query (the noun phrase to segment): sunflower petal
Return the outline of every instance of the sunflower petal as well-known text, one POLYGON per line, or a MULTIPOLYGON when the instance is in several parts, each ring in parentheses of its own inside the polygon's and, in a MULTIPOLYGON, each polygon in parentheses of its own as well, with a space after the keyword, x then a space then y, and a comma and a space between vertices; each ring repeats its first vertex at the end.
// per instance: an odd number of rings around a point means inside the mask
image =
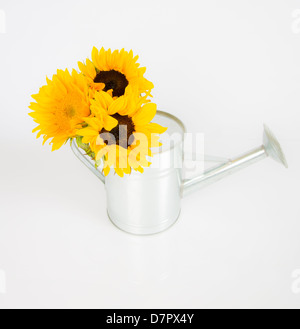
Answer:
POLYGON ((117 120, 114 118, 108 115, 104 118, 103 125, 105 130, 110 131, 118 125, 118 120, 117 120))
POLYGON ((113 98, 107 93, 103 91, 99 91, 95 96, 95 99, 100 106, 104 109, 107 110, 113 101, 113 98))
POLYGON ((168 128, 163 127, 160 125, 156 123, 150 123, 144 127, 151 133, 155 133, 162 134, 168 130, 168 128))
POLYGON ((157 107, 156 104, 152 103, 149 103, 145 105, 133 116, 133 121, 135 125, 145 125, 151 122, 155 116, 157 111, 157 107))
POLYGON ((125 108, 126 110, 126 102, 124 97, 122 96, 115 100, 111 103, 108 109, 108 113, 109 115, 113 115, 117 113, 117 111, 120 115, 125 108))

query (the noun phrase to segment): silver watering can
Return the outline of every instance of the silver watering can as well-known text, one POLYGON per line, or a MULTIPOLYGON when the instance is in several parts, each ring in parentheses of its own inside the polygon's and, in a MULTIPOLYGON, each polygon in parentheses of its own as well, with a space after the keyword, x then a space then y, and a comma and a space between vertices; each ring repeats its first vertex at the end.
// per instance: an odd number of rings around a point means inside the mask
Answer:
POLYGON ((165 134, 170 135, 174 134, 178 137, 170 142, 163 142, 163 146, 157 151, 151 160, 152 164, 149 168, 146 168, 143 174, 133 171, 131 175, 127 175, 122 178, 112 172, 106 178, 100 169, 96 169, 94 162, 80 150, 74 141, 71 146, 74 153, 105 185, 107 196, 107 210, 109 218, 117 227, 126 232, 138 235, 146 235, 158 233, 167 229, 175 223, 179 217, 181 209, 181 199, 189 192, 217 181, 230 174, 268 157, 273 159, 287 167, 287 163, 279 143, 266 125, 264 129, 263 145, 243 155, 228 161, 205 171, 200 175, 191 179, 184 179, 185 152, 184 147, 185 128, 183 123, 177 118, 167 113, 158 111, 154 121, 165 127, 169 127, 165 134))

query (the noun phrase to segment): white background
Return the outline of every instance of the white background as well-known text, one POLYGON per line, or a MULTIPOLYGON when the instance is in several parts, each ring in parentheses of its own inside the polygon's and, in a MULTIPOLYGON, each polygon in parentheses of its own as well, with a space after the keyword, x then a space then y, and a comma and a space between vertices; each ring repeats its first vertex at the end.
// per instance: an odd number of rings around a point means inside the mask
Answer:
POLYGON ((154 308, 209 308, 253 307, 300 308, 299 284, 292 275, 300 266, 300 204, 299 195, 300 135, 300 10, 300 2, 295 0, 162 0, 131 0, 7 1, 0 2, 6 17, 6 30, 0 34, 0 113, 0 268, 1 274, 0 307, 37 308, 43 307, 154 308), (290 166, 289 171, 268 159, 216 184, 198 192, 183 200, 181 219, 169 230, 156 236, 138 237, 121 232, 110 223, 106 216, 105 191, 102 185, 73 155, 68 146, 54 153, 31 133, 35 125, 27 114, 30 98, 58 68, 75 68, 78 61, 89 57, 93 46, 116 49, 124 47, 140 55, 140 63, 147 68, 147 78, 155 83, 154 100, 160 109, 173 113, 184 121, 189 131, 205 133, 206 153, 226 157, 234 156, 261 144, 262 125, 265 121, 279 138, 290 166))

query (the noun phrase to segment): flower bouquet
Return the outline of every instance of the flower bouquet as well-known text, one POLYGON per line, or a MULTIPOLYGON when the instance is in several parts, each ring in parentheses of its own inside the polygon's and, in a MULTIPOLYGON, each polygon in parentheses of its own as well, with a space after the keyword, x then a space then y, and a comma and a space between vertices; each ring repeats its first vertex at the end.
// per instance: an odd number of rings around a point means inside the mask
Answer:
POLYGON ((49 140, 53 151, 59 149, 67 142, 76 143, 94 162, 96 167, 100 167, 106 177, 112 169, 119 176, 130 175, 132 170, 143 173, 144 169, 151 165, 152 148, 160 146, 159 135, 168 129, 152 121, 157 113, 157 105, 151 102, 151 91, 155 86, 144 77, 146 69, 138 64, 138 56, 134 56, 132 51, 128 52, 123 49, 112 51, 103 49, 99 50, 93 47, 91 59, 78 63, 79 71, 58 70, 51 80, 47 78, 47 84, 41 88, 38 94, 32 96, 35 101, 30 104, 31 111, 30 115, 38 125, 32 132, 38 132, 37 137, 43 136, 43 143, 49 140))

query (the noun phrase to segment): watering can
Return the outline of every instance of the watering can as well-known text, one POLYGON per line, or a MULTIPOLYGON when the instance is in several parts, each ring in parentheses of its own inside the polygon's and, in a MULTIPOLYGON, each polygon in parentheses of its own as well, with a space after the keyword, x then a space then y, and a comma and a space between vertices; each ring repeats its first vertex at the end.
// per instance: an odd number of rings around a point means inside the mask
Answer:
POLYGON ((163 146, 156 152, 151 160, 152 164, 149 168, 145 168, 144 173, 134 172, 121 178, 112 171, 105 177, 100 169, 96 168, 94 162, 79 148, 75 142, 70 145, 75 154, 105 185, 107 197, 107 212, 112 223, 125 232, 138 235, 148 235, 161 232, 169 228, 178 220, 181 210, 181 199, 190 192, 217 181, 239 170, 259 161, 269 157, 282 164, 287 168, 287 162, 279 143, 268 127, 264 125, 263 145, 244 154, 207 170, 195 177, 186 180, 184 173, 185 155, 184 145, 185 129, 184 125, 178 118, 165 112, 158 111, 155 119, 156 123, 168 128, 167 134, 174 134, 178 137, 167 144, 163 142, 163 146))

